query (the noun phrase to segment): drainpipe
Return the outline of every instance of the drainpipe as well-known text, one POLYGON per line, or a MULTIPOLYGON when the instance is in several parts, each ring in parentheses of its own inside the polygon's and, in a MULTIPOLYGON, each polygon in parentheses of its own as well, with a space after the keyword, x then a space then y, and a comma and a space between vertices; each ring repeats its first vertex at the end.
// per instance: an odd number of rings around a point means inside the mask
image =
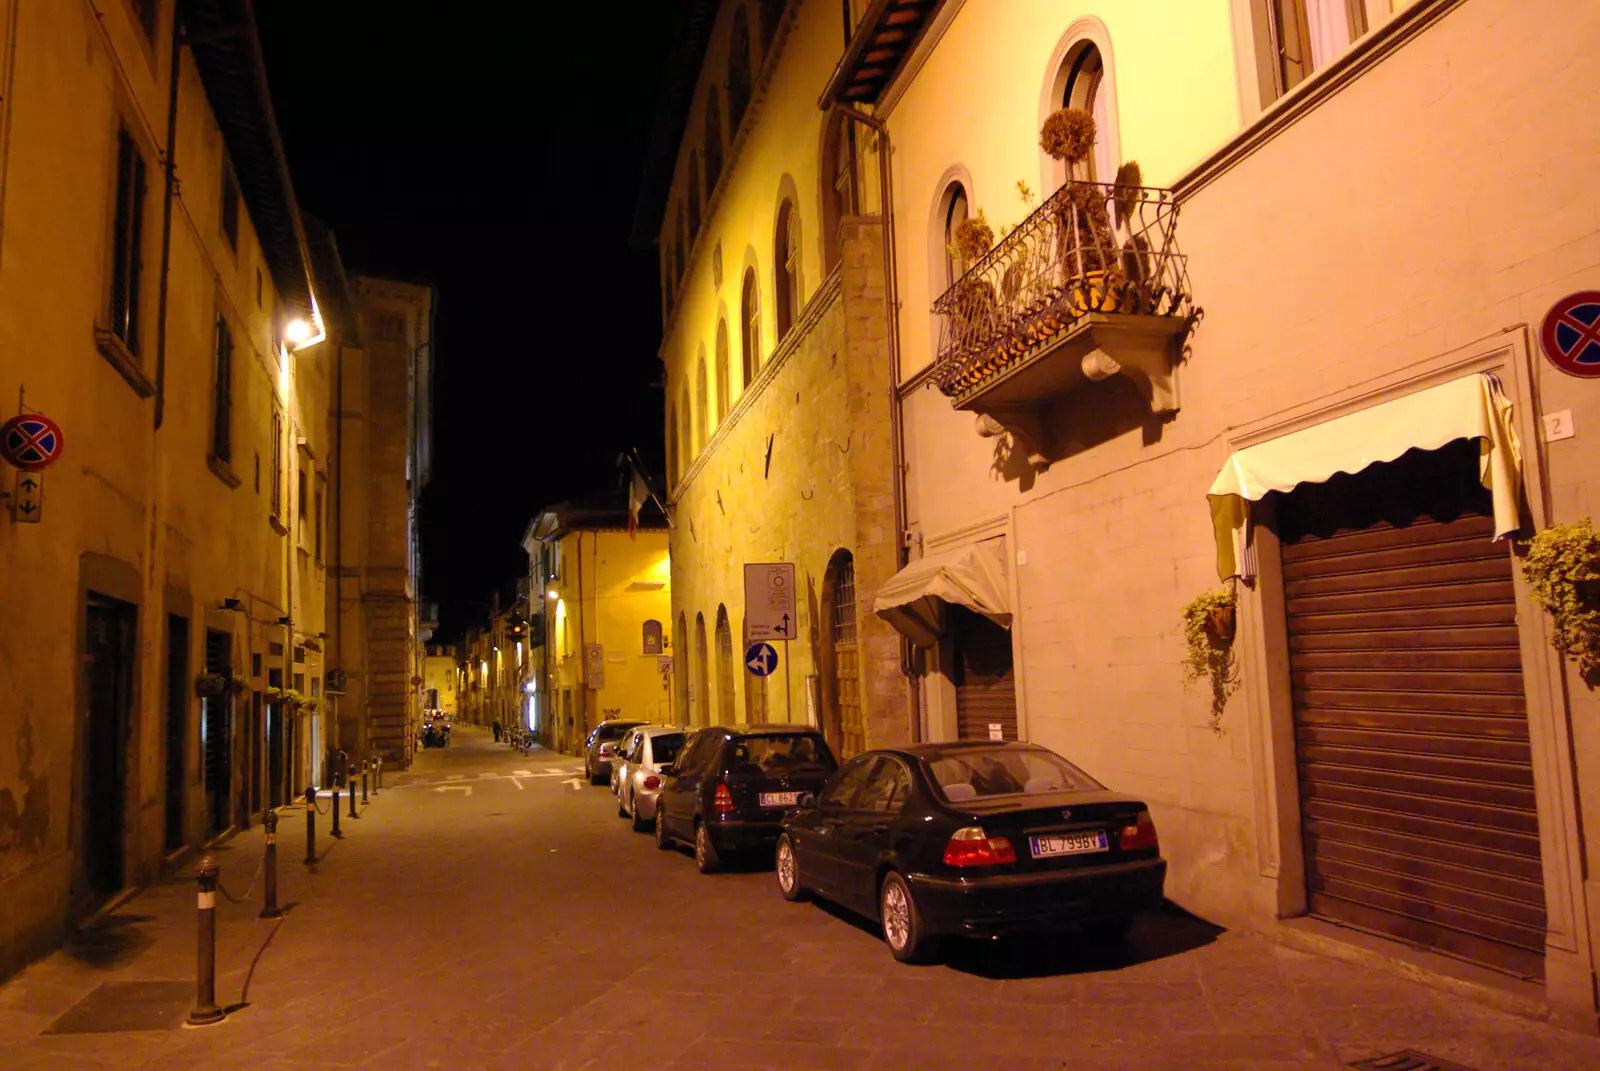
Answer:
POLYGON ((165 407, 165 382, 172 218, 176 185, 175 168, 177 111, 178 107, 183 35, 180 13, 174 5, 169 65, 169 92, 165 154, 163 213, 157 330, 155 393, 153 425, 157 431, 162 427, 165 407))
POLYGON ((8 185, 11 120, 13 112, 13 92, 18 31, 18 0, 10 0, 6 5, 5 22, 5 52, 3 60, 3 73, 0 77, 0 252, 3 252, 5 193, 8 185))
MULTIPOLYGON (((835 101, 830 103, 830 110, 845 119, 860 123, 874 132, 880 140, 880 209, 883 219, 881 236, 885 270, 885 311, 889 342, 888 396, 894 473, 893 496, 895 544, 894 557, 896 572, 905 566, 906 496, 903 431, 899 395, 900 337, 898 327, 898 285, 892 205, 891 143, 886 124, 879 118, 835 101)), ((914 652, 910 642, 903 634, 900 639, 902 673, 908 681, 907 714, 912 743, 921 742, 921 710, 919 685, 914 676, 914 652)))

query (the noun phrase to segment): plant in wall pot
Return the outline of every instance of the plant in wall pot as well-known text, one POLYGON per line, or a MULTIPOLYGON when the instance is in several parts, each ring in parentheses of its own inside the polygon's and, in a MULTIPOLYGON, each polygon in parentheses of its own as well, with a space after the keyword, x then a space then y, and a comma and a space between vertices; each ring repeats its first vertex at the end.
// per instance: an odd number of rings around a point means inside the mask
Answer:
POLYGON ((236 696, 241 695, 248 691, 250 686, 247 678, 235 675, 228 682, 227 689, 229 693, 236 696))
POLYGON ((229 686, 229 678, 221 674, 209 673, 201 673, 195 679, 195 693, 198 698, 212 698, 219 697, 225 694, 229 686))
POLYGON ((1182 614, 1187 654, 1183 662, 1186 686, 1200 680, 1209 680, 1211 687, 1212 710, 1211 729, 1221 733, 1221 717, 1228 699, 1238 689, 1239 681, 1234 669, 1232 646, 1236 629, 1236 596, 1231 590, 1205 591, 1185 605, 1182 614))
POLYGON ((1588 517, 1576 523, 1551 526, 1529 540, 1521 570, 1539 604, 1552 616, 1554 628, 1551 640, 1553 648, 1576 661, 1581 674, 1591 686, 1600 676, 1600 538, 1588 517))

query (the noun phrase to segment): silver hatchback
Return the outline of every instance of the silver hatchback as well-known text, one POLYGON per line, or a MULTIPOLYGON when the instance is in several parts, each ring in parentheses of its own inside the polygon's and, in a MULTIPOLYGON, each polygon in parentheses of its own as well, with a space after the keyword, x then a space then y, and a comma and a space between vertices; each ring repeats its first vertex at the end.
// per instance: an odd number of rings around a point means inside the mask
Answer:
POLYGON ((670 775, 672 765, 687 736, 687 731, 681 728, 665 726, 644 726, 633 731, 628 747, 617 767, 618 814, 632 819, 634 831, 643 832, 653 827, 656 805, 663 777, 670 775))

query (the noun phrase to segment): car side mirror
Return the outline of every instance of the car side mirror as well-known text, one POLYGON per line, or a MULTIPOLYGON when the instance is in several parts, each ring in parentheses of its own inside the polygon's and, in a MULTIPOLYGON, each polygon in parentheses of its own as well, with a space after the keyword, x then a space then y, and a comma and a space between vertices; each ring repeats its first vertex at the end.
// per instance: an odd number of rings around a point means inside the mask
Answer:
POLYGON ((800 808, 810 808, 816 806, 816 797, 813 793, 807 792, 803 792, 797 797, 796 806, 800 808))
POLYGON ((673 764, 669 763, 658 765, 658 773, 663 776, 672 776, 674 772, 673 764))

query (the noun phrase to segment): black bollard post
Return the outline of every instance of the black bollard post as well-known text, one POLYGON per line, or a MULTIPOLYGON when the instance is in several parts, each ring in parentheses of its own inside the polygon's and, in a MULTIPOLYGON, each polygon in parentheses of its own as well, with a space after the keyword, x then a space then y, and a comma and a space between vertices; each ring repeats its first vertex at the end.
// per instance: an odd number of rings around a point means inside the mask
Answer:
POLYGON ((265 852, 263 864, 264 905, 258 918, 276 918, 282 915, 277 903, 277 850, 276 835, 278 816, 276 810, 268 809, 263 816, 265 831, 265 852))
POLYGON ((221 1021, 225 1015, 215 1001, 215 907, 217 883, 220 871, 217 862, 208 855, 199 862, 198 874, 197 988, 195 1005, 187 1020, 192 1025, 205 1025, 221 1021))
POLYGON ((360 818, 357 810, 355 784, 356 766, 351 764, 348 770, 347 785, 349 792, 349 807, 348 818, 353 819, 360 818))
POLYGON ((340 827, 340 789, 336 781, 332 791, 332 821, 330 834, 334 839, 342 838, 340 827))
POLYGON ((315 842, 316 791, 315 787, 308 787, 306 791, 306 843, 305 866, 316 865, 315 842))
POLYGON ((364 807, 368 804, 369 771, 370 760, 364 759, 362 764, 361 777, 361 802, 364 807))

